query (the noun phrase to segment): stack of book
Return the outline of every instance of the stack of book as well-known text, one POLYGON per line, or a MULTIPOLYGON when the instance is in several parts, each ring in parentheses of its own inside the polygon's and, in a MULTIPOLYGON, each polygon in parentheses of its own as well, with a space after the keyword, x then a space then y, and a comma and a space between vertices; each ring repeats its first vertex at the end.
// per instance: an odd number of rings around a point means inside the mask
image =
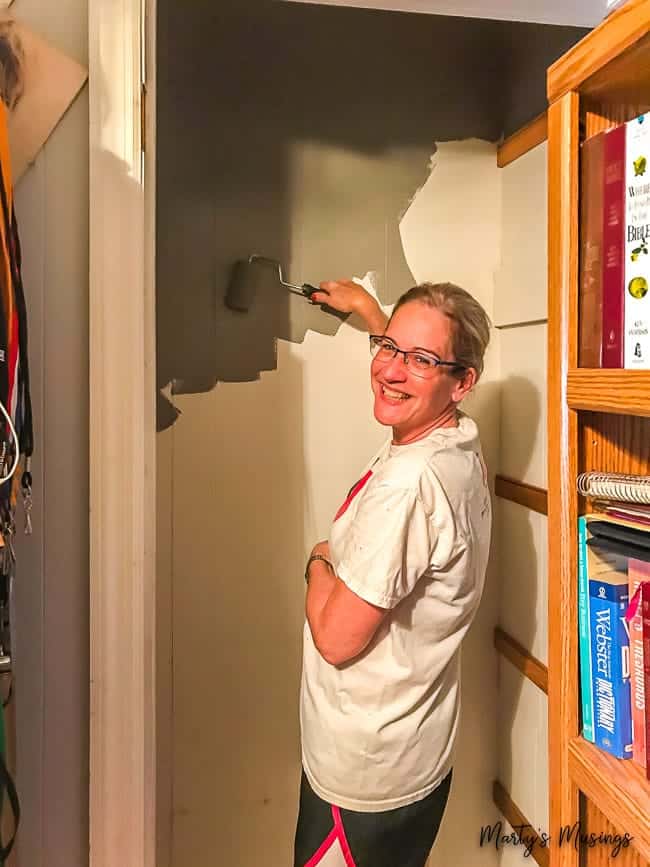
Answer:
POLYGON ((580 280, 579 365, 583 367, 650 369, 650 256, 648 247, 650 242, 650 114, 641 116, 587 139, 581 146, 580 280))
POLYGON ((641 765, 650 779, 650 701, 646 704, 645 696, 650 696, 650 477, 618 476, 592 473, 581 476, 578 481, 579 492, 596 499, 599 512, 579 517, 578 525, 578 609, 582 731, 583 737, 618 758, 632 759, 641 765))

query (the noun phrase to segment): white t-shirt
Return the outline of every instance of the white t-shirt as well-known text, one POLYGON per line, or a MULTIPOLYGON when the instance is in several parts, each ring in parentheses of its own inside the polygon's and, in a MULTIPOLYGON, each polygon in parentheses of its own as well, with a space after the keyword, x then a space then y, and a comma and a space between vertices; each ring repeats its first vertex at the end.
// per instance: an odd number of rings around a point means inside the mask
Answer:
POLYGON ((401 807, 426 797, 450 772, 459 716, 460 692, 460 644, 476 612, 484 584, 491 529, 491 505, 477 428, 471 419, 461 413, 458 427, 437 429, 418 442, 400 446, 387 442, 373 459, 337 513, 329 538, 330 553, 337 576, 357 595, 371 603, 390 610, 365 652, 342 666, 329 665, 316 650, 308 623, 304 630, 301 700, 302 759, 307 778, 318 797, 343 808, 370 813, 401 807))

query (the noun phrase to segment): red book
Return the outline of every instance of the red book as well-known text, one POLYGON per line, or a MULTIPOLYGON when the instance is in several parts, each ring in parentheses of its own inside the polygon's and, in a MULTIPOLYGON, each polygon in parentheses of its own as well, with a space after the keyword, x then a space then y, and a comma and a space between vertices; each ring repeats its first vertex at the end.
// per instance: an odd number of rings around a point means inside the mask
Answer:
POLYGON ((581 147, 580 178, 580 252, 579 313, 579 351, 578 362, 580 367, 601 368, 602 334, 603 315, 602 310, 602 287, 603 199, 604 183, 603 162, 605 133, 601 133, 584 141, 581 147))
MULTIPOLYGON (((644 680, 645 694, 650 697, 650 582, 644 580, 640 586, 640 593, 643 624, 644 673, 644 680)), ((646 745, 650 745, 650 700, 645 706, 646 745)), ((646 775, 650 780, 650 750, 646 750, 646 775)))
MULTIPOLYGON (((639 764, 645 769, 647 765, 647 753, 644 670, 643 623, 641 604, 629 622, 630 679, 632 710, 633 760, 639 764)), ((632 600, 642 582, 650 582, 650 562, 629 557, 628 568, 629 600, 632 600)))
POLYGON ((602 367, 607 368, 622 368, 624 364, 624 273, 625 233, 625 148, 626 126, 621 125, 606 132, 604 136, 603 171, 602 291, 602 367))

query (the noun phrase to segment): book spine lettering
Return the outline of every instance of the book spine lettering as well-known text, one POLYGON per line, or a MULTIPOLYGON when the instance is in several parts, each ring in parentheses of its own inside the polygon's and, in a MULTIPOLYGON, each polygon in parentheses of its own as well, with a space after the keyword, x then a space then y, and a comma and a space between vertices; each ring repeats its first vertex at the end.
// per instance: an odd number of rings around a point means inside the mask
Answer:
POLYGON ((587 524, 585 516, 580 516, 578 522, 578 614, 579 636, 579 654, 581 693, 582 721, 582 733, 584 738, 593 743, 595 739, 594 735, 593 714, 593 698, 591 644, 590 613, 587 556, 587 524))
POLYGON ((650 235, 650 116, 642 115, 626 123, 625 161, 626 165, 626 201, 624 295, 624 364, 625 368, 650 369, 650 257, 648 249, 650 235))
MULTIPOLYGON (((643 646, 643 656, 644 678, 645 695, 650 697, 650 582, 643 581, 642 584, 641 599, 643 646)), ((645 715, 646 745, 650 746, 650 701, 646 701, 645 706, 645 715)), ((646 749, 646 776, 650 780, 650 749, 646 749)))
MULTIPOLYGON (((632 712, 633 759, 645 769, 646 763, 645 694, 644 673, 643 628, 642 608, 640 604, 629 624, 630 658, 630 681, 632 712)), ((628 565, 629 598, 632 599, 642 581, 650 581, 650 562, 629 558, 628 565)))
POLYGON ((603 153, 605 133, 586 139, 581 148, 580 278, 579 333, 579 367, 600 368, 602 363, 602 251, 603 229, 603 153))
POLYGON ((602 582, 590 581, 590 600, 592 659, 594 706, 594 728, 596 745, 618 758, 632 758, 632 737, 629 668, 629 644, 624 623, 624 615, 628 597, 627 588, 620 588, 621 592, 607 598, 601 591, 602 582))
POLYGON ((625 170, 625 124, 606 132, 604 140, 603 176, 603 263, 602 278, 603 282, 602 333, 602 366, 606 368, 622 368, 624 360, 623 350, 624 300, 623 284, 624 274, 625 170))

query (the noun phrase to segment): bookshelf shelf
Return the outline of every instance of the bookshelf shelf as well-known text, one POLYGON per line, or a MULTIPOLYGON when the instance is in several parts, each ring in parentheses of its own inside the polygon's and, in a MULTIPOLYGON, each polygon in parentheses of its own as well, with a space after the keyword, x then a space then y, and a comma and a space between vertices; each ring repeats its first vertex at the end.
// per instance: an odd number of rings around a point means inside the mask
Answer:
POLYGON ((641 416, 650 416, 650 370, 641 371, 610 369, 587 369, 576 368, 569 370, 567 380, 567 402, 572 409, 641 416))
POLYGON ((633 846, 642 857, 650 862, 650 784, 641 768, 631 760, 619 760, 599 749, 581 737, 575 737, 569 743, 569 772, 576 785, 589 797, 591 801, 617 825, 634 838, 633 846))
POLYGON ((629 848, 612 862, 608 849, 550 845, 551 867, 602 867, 615 862, 619 867, 650 867, 650 782, 635 762, 617 760, 580 737, 580 702, 577 597, 577 521, 581 504, 575 487, 578 473, 588 470, 650 474, 650 371, 579 368, 578 358, 581 288, 579 279, 581 202, 580 153, 582 141, 650 109, 650 0, 629 0, 561 58, 548 70, 548 161, 549 211, 548 251, 549 273, 548 366, 548 490, 549 624, 548 674, 549 694, 549 819, 552 830, 581 821, 590 833, 626 833, 634 838, 629 848))

